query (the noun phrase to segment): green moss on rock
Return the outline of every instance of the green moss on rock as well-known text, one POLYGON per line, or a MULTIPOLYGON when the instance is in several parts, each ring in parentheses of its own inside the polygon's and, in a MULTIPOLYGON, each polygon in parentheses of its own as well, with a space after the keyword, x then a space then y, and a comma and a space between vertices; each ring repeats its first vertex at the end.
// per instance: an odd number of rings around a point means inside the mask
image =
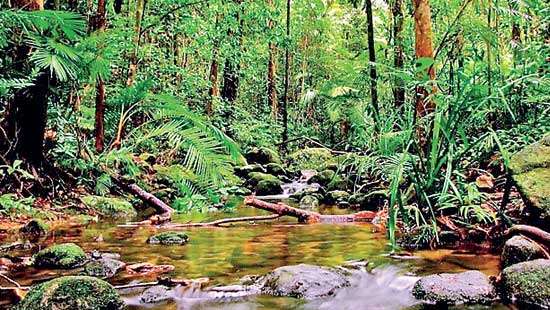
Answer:
POLYGON ((124 304, 114 288, 108 283, 104 281, 93 277, 83 276, 65 276, 34 286, 29 292, 20 304, 15 307, 16 310, 59 310, 63 309, 86 310, 118 310, 124 308, 124 304))
POLYGON ((19 231, 23 234, 25 235, 40 236, 44 236, 47 232, 49 230, 49 226, 43 221, 39 219, 33 219, 25 224, 19 231))
POLYGON ((172 245, 183 245, 187 243, 189 239, 188 235, 186 233, 177 231, 167 231, 152 236, 148 238, 147 242, 151 244, 172 245))
POLYGON ((511 158, 510 165, 514 180, 522 194, 526 199, 527 204, 535 220, 545 225, 550 224, 550 185, 550 155, 550 135, 546 135, 542 140, 526 147, 511 158))
POLYGON ((43 250, 37 253, 33 256, 34 266, 48 268, 71 269, 83 265, 87 259, 85 252, 77 245, 73 243, 63 243, 65 244, 54 245, 43 250))
POLYGON ((273 182, 282 182, 275 176, 270 174, 259 172, 250 172, 248 176, 248 184, 252 185, 253 186, 257 185, 258 183, 265 180, 273 182))
POLYGON ((258 183, 255 190, 257 195, 272 195, 283 194, 282 183, 280 180, 276 179, 265 179, 258 182, 258 183))
POLYGON ((282 163, 279 154, 275 151, 271 149, 264 147, 254 147, 248 151, 245 155, 246 160, 250 163, 262 164, 263 165, 271 163, 282 163))
POLYGON ((537 308, 544 309, 550 308, 550 259, 538 259, 536 260, 515 264, 504 269, 501 275, 503 290, 506 298, 527 309, 537 308))
POLYGON ((324 169, 334 158, 332 154, 328 149, 322 148, 306 148, 297 151, 289 155, 290 163, 291 168, 295 170, 315 170, 324 169))
POLYGON ((136 217, 137 213, 130 202, 119 198, 96 196, 90 195, 81 198, 82 202, 87 206, 91 208, 101 215, 101 217, 105 218, 118 219, 130 219, 136 217))
POLYGON ((339 178, 333 170, 328 170, 328 169, 320 172, 309 179, 308 183, 317 183, 321 185, 321 186, 325 186, 329 184, 333 179, 339 178))

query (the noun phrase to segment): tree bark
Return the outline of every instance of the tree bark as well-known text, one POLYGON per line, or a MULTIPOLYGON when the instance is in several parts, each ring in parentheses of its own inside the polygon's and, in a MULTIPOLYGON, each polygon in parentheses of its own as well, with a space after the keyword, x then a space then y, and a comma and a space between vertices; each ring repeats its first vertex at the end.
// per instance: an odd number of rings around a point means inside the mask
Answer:
POLYGON ((136 3, 135 21, 134 28, 134 36, 133 40, 134 48, 132 53, 130 57, 130 61, 128 73, 127 85, 130 86, 134 83, 135 76, 137 73, 138 61, 138 57, 137 55, 139 48, 141 36, 142 22, 145 12, 146 0, 137 0, 136 3))
MULTIPOLYGON (((290 57, 289 42, 285 46, 285 70, 284 91, 283 100, 281 108, 283 128, 281 149, 283 153, 286 153, 287 149, 286 141, 288 140, 288 107, 290 76, 290 57)), ((290 42, 291 36, 290 38, 291 30, 290 28, 291 24, 291 0, 287 0, 286 17, 286 39, 290 42)))
MULTIPOLYGON (((404 67, 404 61, 403 38, 402 32, 403 30, 403 0, 394 0, 392 8, 393 22, 394 55, 394 68, 401 71, 404 67)), ((399 77, 395 77, 395 84, 393 88, 394 104, 397 108, 401 108, 405 101, 405 94, 404 81, 399 77)))
MULTIPOLYGON (((105 83, 102 78, 98 76, 96 83, 95 114, 95 148, 98 153, 103 151, 105 142, 104 131, 105 100, 105 83)), ((92 30, 99 32, 103 32, 106 27, 106 0, 98 0, 97 8, 97 12, 95 16, 93 25, 92 26, 92 30)))
MULTIPOLYGON (((33 165, 38 165, 42 163, 43 159, 43 152, 44 136, 47 119, 47 108, 49 89, 51 78, 49 72, 39 72, 32 86, 18 90, 15 94, 13 100, 10 105, 7 118, 8 126, 8 134, 15 142, 15 146, 9 157, 24 159, 33 165)), ((44 0, 15 0, 11 3, 13 8, 31 11, 44 9, 44 0)), ((23 69, 31 49, 29 46, 19 46, 17 50, 15 63, 23 69)))
POLYGON ((123 0, 114 0, 113 6, 115 14, 120 14, 122 11, 123 0))
MULTIPOLYGON (((239 26, 236 34, 230 30, 228 32, 228 36, 231 37, 236 35, 237 37, 238 46, 235 48, 237 52, 226 59, 224 67, 223 80, 223 87, 221 93, 221 97, 225 100, 230 103, 234 102, 237 98, 240 81, 240 70, 241 66, 240 62, 242 45, 243 20, 241 17, 240 7, 237 15, 237 19, 239 23, 239 26)), ((235 4, 240 5, 243 0, 233 0, 235 4)))
MULTIPOLYGON (((413 0, 414 9, 415 31, 415 51, 417 62, 421 59, 429 59, 433 60, 433 47, 431 23, 431 12, 429 0, 413 0)), ((430 91, 419 85, 416 89, 416 114, 417 118, 421 118, 434 111, 435 105, 428 97, 433 90, 430 91)), ((435 79, 435 69, 433 65, 428 67, 427 74, 431 80, 435 79)))
POLYGON ((373 19, 372 4, 372 0, 365 0, 365 10, 367 18, 367 35, 369 55, 369 66, 370 86, 371 102, 373 109, 375 131, 378 131, 379 125, 379 109, 378 102, 377 81, 376 58, 374 42, 374 28, 373 19))
MULTIPOLYGON (((279 110, 278 105, 277 91, 276 84, 276 79, 277 63, 276 54, 277 52, 275 43, 270 41, 268 45, 269 53, 268 65, 267 84, 267 95, 269 104, 271 108, 271 114, 273 119, 276 120, 278 117, 279 110)), ((272 31, 274 27, 274 20, 269 18, 268 23, 268 30, 272 31)), ((271 9, 273 6, 273 0, 266 0, 271 9)))
POLYGON ((213 112, 213 106, 215 98, 219 96, 218 73, 218 43, 216 42, 213 48, 213 54, 211 63, 210 67, 209 82, 210 80, 209 98, 207 102, 206 108, 206 112, 208 116, 212 116, 213 112))

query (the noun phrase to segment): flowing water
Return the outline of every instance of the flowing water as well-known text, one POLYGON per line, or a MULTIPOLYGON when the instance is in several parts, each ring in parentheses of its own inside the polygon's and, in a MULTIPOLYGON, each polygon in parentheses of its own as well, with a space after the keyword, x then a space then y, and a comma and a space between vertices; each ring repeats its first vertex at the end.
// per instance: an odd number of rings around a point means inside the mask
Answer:
MULTIPOLYGON (((173 302, 147 307, 138 304, 129 295, 127 301, 134 304, 130 309, 350 309, 358 307, 362 309, 398 309, 415 303, 409 293, 416 276, 444 272, 458 272, 473 269, 480 270, 489 275, 498 274, 498 257, 490 254, 455 252, 449 250, 427 251, 417 251, 406 257, 393 258, 388 255, 389 249, 384 232, 372 224, 339 224, 298 225, 293 219, 285 219, 259 224, 242 223, 227 227, 205 227, 185 229, 191 239, 185 246, 170 246, 150 245, 145 242, 149 236, 162 230, 151 228, 125 228, 112 224, 103 223, 73 228, 59 228, 43 242, 43 246, 52 243, 75 242, 88 251, 96 250, 121 254, 121 259, 129 264, 144 262, 173 265, 176 269, 169 274, 174 278, 197 278, 206 277, 210 279, 209 285, 228 285, 247 275, 262 274, 281 266, 303 263, 331 266, 341 265, 353 260, 367 260, 374 269, 372 273, 360 272, 355 278, 355 285, 351 288, 343 290, 331 299, 309 303, 290 298, 262 296, 238 302, 212 303, 200 289, 179 289, 172 292, 173 302)), ((262 211, 240 206, 235 213, 214 213, 210 215, 193 214, 177 217, 175 222, 203 221, 232 216, 262 215, 262 211)), ((9 275, 25 286, 60 275, 58 271, 25 269, 9 275)), ((134 281, 153 281, 155 277, 138 277, 122 273, 110 281, 115 284, 124 284, 134 281)), ((5 242, 16 237, 8 237, 5 242)), ((335 213, 332 209, 325 212, 335 213)))

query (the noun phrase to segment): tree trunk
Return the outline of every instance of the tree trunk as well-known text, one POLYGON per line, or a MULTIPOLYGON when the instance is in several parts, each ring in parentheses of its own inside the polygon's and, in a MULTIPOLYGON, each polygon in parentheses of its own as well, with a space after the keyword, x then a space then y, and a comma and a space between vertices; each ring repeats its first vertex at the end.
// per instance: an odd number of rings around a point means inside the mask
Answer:
MULTIPOLYGON (((51 80, 49 72, 40 72, 32 85, 17 91, 9 108, 9 112, 7 117, 8 123, 8 134, 15 142, 14 148, 9 157, 24 159, 33 165, 39 165, 43 160, 43 149, 45 129, 47 120, 48 89, 51 80)), ((14 0, 11 5, 17 9, 31 11, 44 9, 44 0, 14 0)), ((30 46, 22 46, 17 48, 16 62, 19 66, 23 67, 27 60, 30 50, 30 46)))
MULTIPOLYGON (((287 150, 288 130, 288 105, 290 77, 290 53, 289 46, 288 42, 285 46, 285 70, 284 91, 283 100, 281 108, 283 126, 282 139, 281 149, 284 154, 287 150)), ((287 0, 286 17, 286 39, 290 41, 291 28, 290 30, 291 20, 291 0, 287 0)))
MULTIPOLYGON (((414 8, 415 32, 415 52, 417 61, 424 59, 433 59, 433 48, 431 22, 431 13, 429 0, 413 0, 414 8)), ((429 94, 434 90, 430 91, 421 86, 416 87, 416 114, 417 118, 421 118, 432 112, 435 107, 433 101, 428 98, 429 94)), ((431 80, 435 79, 435 69, 433 65, 428 67, 427 74, 431 80)))
POLYGON ((128 73, 127 85, 130 86, 133 84, 137 71, 138 61, 138 57, 137 55, 139 48, 141 36, 142 22, 145 12, 146 0, 137 0, 136 5, 135 17, 134 32, 134 36, 133 40, 134 48, 132 53, 130 57, 130 63, 128 73))
MULTIPOLYGON (((230 29, 228 32, 228 36, 231 37, 237 35, 238 39, 238 46, 234 48, 236 49, 236 53, 227 58, 226 59, 224 67, 223 80, 223 87, 221 93, 222 98, 230 103, 234 102, 237 98, 240 81, 240 66, 241 68, 240 59, 242 46, 242 42, 243 20, 241 17, 240 7, 236 17, 239 24, 236 34, 230 29)), ((243 0, 232 0, 240 6, 243 0)))
POLYGON ((122 12, 122 8, 123 0, 114 0, 114 5, 113 3, 114 11, 116 14, 120 14, 122 12))
MULTIPOLYGON (((274 42, 269 42, 268 48, 269 48, 268 72, 267 77, 267 95, 269 104, 271 107, 271 111, 272 117, 275 121, 277 119, 279 111, 278 110, 278 103, 276 83, 276 71, 277 65, 276 60, 276 46, 274 42)), ((271 18, 268 22, 268 27, 271 32, 274 27, 274 22, 271 18)), ((272 8, 273 6, 273 0, 267 0, 269 7, 272 8)))
MULTIPOLYGON (((403 70, 404 66, 404 62, 403 39, 402 35, 403 27, 403 0, 394 0, 392 8, 393 22, 394 53, 394 68, 398 70, 403 70)), ((404 81, 399 77, 395 77, 395 84, 393 89, 394 103, 396 108, 401 108, 405 101, 405 94, 404 81)))
MULTIPOLYGON (((102 78, 98 76, 96 83, 95 114, 95 147, 97 152, 99 153, 103 151, 105 142, 104 133, 104 126, 105 104, 105 83, 102 78)), ((103 32, 106 27, 106 0, 98 0, 97 11, 92 28, 94 31, 103 32)))
POLYGON ((365 10, 367 17, 367 33, 368 39, 369 61, 369 66, 370 86, 371 102, 373 109, 375 131, 378 131, 379 125, 379 108, 378 104, 377 81, 377 72, 375 63, 376 59, 374 41, 374 28, 373 21, 372 4, 372 0, 365 0, 365 10))
POLYGON ((213 105, 215 98, 219 96, 218 75, 218 56, 219 50, 217 41, 216 43, 215 41, 213 49, 213 54, 211 63, 210 70, 209 80, 211 85, 209 92, 209 98, 207 102, 206 108, 206 112, 209 117, 213 114, 213 105))

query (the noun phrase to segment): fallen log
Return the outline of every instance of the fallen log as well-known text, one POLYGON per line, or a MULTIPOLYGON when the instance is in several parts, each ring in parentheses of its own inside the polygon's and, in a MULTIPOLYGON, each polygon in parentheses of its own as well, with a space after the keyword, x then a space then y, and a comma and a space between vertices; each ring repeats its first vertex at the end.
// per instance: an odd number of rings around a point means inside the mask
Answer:
POLYGON ((371 211, 364 211, 351 214, 341 215, 324 215, 317 212, 309 211, 296 208, 290 206, 282 203, 271 203, 258 199, 254 196, 246 196, 244 202, 247 205, 283 216, 289 216, 297 218, 300 223, 306 223, 310 224, 317 223, 331 223, 354 222, 369 222, 376 217, 376 213, 371 211))
POLYGON ((175 212, 175 210, 158 198, 152 194, 146 191, 134 183, 126 181, 119 177, 113 177, 118 186, 124 190, 134 195, 152 207, 156 210, 157 214, 152 216, 147 220, 141 222, 133 223, 139 225, 156 225, 164 223, 170 221, 173 213, 175 212))

